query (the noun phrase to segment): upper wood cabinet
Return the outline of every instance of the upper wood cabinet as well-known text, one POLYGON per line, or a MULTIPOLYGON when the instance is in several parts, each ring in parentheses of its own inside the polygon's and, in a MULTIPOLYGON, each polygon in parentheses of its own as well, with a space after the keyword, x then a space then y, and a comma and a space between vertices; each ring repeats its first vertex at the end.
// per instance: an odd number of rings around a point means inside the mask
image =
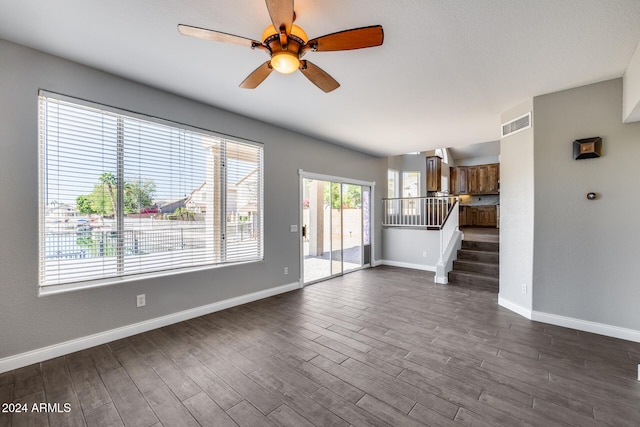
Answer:
POLYGON ((487 165, 451 167, 450 172, 450 193, 460 195, 468 194, 472 195, 491 194, 499 194, 499 164, 487 164, 487 165))
POLYGON ((499 164, 490 164, 485 167, 484 177, 482 181, 483 188, 481 189, 483 194, 499 194, 499 181, 500 177, 499 170, 499 164))
POLYGON ((426 157, 427 166, 426 170, 427 180, 427 192, 436 192, 441 191, 441 181, 442 169, 441 171, 442 163, 441 158, 433 156, 433 157, 426 157))
POLYGON ((468 188, 468 194, 474 195, 475 194, 479 194, 478 175, 478 170, 477 166, 467 166, 468 188))
POLYGON ((449 190, 450 194, 468 194, 468 188, 467 167, 461 166, 457 167, 450 167, 450 188, 449 190))

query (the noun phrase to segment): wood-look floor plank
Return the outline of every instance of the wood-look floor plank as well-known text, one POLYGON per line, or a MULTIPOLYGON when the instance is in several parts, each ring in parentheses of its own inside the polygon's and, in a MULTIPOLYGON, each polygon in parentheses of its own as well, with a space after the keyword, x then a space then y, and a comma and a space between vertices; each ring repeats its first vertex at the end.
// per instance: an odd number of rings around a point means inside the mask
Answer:
POLYGON ((13 370, 6 372, 0 374, 0 386, 2 386, 15 383, 14 382, 14 372, 13 370))
MULTIPOLYGON (((49 426, 48 413, 43 411, 33 410, 34 404, 38 405, 43 402, 47 402, 44 391, 39 391, 35 393, 27 396, 22 396, 18 401, 25 406, 27 410, 17 413, 13 413, 12 420, 12 427, 20 427, 27 426, 32 427, 49 426)), ((25 378, 23 375, 28 375, 28 378, 32 378, 32 373, 41 379, 40 370, 27 370, 23 371, 23 368, 16 371, 16 378, 25 378)))
POLYGON ((158 375, 180 400, 184 400, 202 391, 191 378, 168 358, 165 354, 160 351, 156 351, 146 355, 148 363, 158 375))
POLYGON ((14 399, 18 400, 26 396, 30 396, 40 392, 44 393, 44 386, 40 364, 34 364, 14 371, 14 386, 13 391, 14 399))
MULTIPOLYGON (((391 425, 380 419, 358 406, 354 403, 346 401, 336 394, 327 389, 322 388, 311 396, 315 401, 332 411, 352 425, 357 426, 365 426, 386 427, 391 425)), ((358 401, 364 397, 363 395, 358 401)))
POLYGON ((275 426, 273 422, 248 402, 247 401, 243 401, 227 411, 228 415, 241 427, 247 427, 262 426, 266 427, 275 426))
POLYGON ((120 363, 116 359, 107 345, 103 345, 94 347, 87 350, 87 353, 90 355, 94 362, 95 367, 100 374, 104 374, 112 371, 121 367, 120 363))
POLYGON ((163 425, 171 426, 192 427, 198 427, 199 424, 182 403, 171 391, 166 385, 147 392, 143 395, 163 425))
POLYGON ((357 402, 365 393, 361 390, 321 369, 310 363, 296 358, 292 356, 271 356, 281 358, 287 366, 314 381, 321 386, 340 396, 348 402, 357 402))
POLYGON ((262 369, 260 369, 249 374, 255 381, 273 393, 281 396, 283 401, 290 406, 298 413, 313 423, 320 426, 348 426, 346 422, 329 410, 321 406, 307 395, 299 391, 294 387, 262 369))
MULTIPOLYGON (((417 403, 408 415, 413 418, 428 425, 431 425, 441 427, 449 426, 449 427, 457 425, 453 418, 455 414, 450 418, 443 415, 439 412, 435 410, 417 403)), ((457 413, 460 407, 456 407, 456 415, 457 413)))
POLYGON ((138 354, 126 339, 122 344, 114 348, 110 346, 112 352, 119 362, 125 369, 130 377, 142 393, 152 390, 163 385, 163 381, 151 367, 146 363, 144 355, 138 354))
POLYGON ((276 425, 284 427, 314 427, 314 424, 313 424, 296 412, 288 406, 283 404, 275 410, 271 412, 267 417, 276 425))
POLYGON ((266 415, 280 406, 283 402, 278 396, 271 393, 259 385, 229 362, 223 358, 212 358, 202 362, 208 367, 228 384, 241 394, 249 402, 266 415))
POLYGON ((560 406, 553 402, 549 402, 543 399, 534 399, 533 407, 534 411, 557 423, 575 426, 588 427, 602 426, 603 424, 592 417, 573 411, 565 407, 560 406))
POLYGON ((78 400, 84 412, 89 412, 96 408, 103 407, 112 400, 94 364, 94 360, 87 351, 81 351, 65 356, 66 365, 78 400))
POLYGON ((369 394, 380 399, 401 412, 406 414, 412 409, 416 402, 393 390, 388 389, 378 382, 358 373, 318 356, 310 362, 315 365, 348 383, 349 383, 369 394))
POLYGON ((203 391, 220 406, 223 410, 227 410, 244 400, 242 396, 210 370, 206 367, 195 357, 189 354, 183 354, 175 359, 175 362, 200 388, 203 391))
POLYGON ((86 412, 85 413, 85 418, 87 427, 97 427, 110 426, 117 427, 121 426, 124 427, 124 424, 113 403, 112 402, 86 412))
MULTIPOLYGON (((11 427, 12 423, 12 413, 10 412, 0 412, 0 427, 11 427)), ((11 402, 11 400, 0 400, 0 403, 7 403, 11 402)), ((10 386, 6 386, 4 387, 8 387, 10 386)))
POLYGON ((340 365, 380 382, 386 388, 407 397, 413 401, 421 404, 428 408, 433 409, 441 413, 446 417, 453 419, 459 408, 459 405, 454 404, 432 393, 427 392, 402 380, 395 377, 382 375, 373 368, 352 359, 349 359, 340 365))
MULTIPOLYGON (((0 388, 0 403, 5 403, 12 402, 13 400, 13 390, 14 386, 11 382, 11 384, 1 385, 0 388)), ((1 411, 0 414, 2 413, 1 411)))
POLYGON ((27 425, 197 425, 230 426, 245 425, 352 425, 356 426, 437 425, 512 426, 521 425, 640 426, 640 384, 637 380, 637 366, 640 361, 640 344, 531 321, 497 305, 497 293, 472 285, 441 286, 433 283, 433 273, 385 266, 363 270, 290 292, 193 319, 16 370, 0 374, 0 401, 71 403, 71 413, 0 414, 0 427, 27 425))
POLYGON ((429 425, 424 422, 421 422, 405 414, 404 411, 399 411, 394 407, 387 404, 383 401, 377 399, 369 395, 365 395, 357 404, 357 405, 373 415, 383 420, 393 426, 398 426, 415 427, 429 425))
POLYGON ((123 367, 106 373, 102 376, 103 380, 117 410, 125 425, 130 426, 148 427, 159 421, 145 399, 127 374, 123 367))
POLYGON ((184 405, 199 424, 203 426, 228 427, 236 427, 237 425, 229 416, 226 412, 221 409, 206 393, 202 392, 183 401, 184 405))

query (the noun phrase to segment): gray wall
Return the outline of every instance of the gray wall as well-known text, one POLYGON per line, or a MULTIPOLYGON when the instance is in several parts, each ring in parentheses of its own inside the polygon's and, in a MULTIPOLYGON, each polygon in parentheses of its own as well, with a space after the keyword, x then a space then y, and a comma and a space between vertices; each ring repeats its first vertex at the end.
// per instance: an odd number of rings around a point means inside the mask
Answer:
MULTIPOLYGON (((640 330, 640 285, 638 279, 638 248, 640 202, 637 170, 640 157, 640 123, 622 124, 622 79, 617 79, 534 98, 535 156, 535 238, 533 279, 534 283, 533 310, 622 327, 640 330), (573 140, 600 135, 603 139, 603 157, 594 159, 573 160, 572 145, 573 140), (591 191, 599 193, 600 197, 594 201, 587 200, 586 194, 591 191)), ((507 211, 502 193, 503 212, 507 211)), ((507 185, 507 176, 502 181, 507 185)))
POLYGON ((500 155, 494 156, 483 156, 467 158, 459 159, 455 160, 455 166, 474 166, 478 165, 489 164, 500 163, 500 155))
POLYGON ((439 260, 440 255, 439 251, 440 247, 440 232, 436 230, 428 230, 405 228, 391 228, 382 229, 383 242, 382 240, 382 258, 386 264, 411 268, 424 269, 431 271, 435 271, 435 267, 439 260))
MULTIPOLYGON (((420 172, 420 197, 425 197, 427 192, 426 191, 426 157, 423 152, 419 154, 409 154, 393 156, 386 159, 388 169, 393 169, 399 171, 399 183, 398 185, 399 193, 397 197, 402 197, 402 190, 404 185, 402 180, 403 172, 420 172)), ((386 178, 384 184, 384 197, 388 197, 386 195, 388 188, 386 178)))
MULTIPOLYGON (((386 160, 359 153, 192 101, 5 41, 0 40, 0 198, 3 208, 0 212, 0 359, 12 355, 242 295, 296 282, 299 276, 299 235, 289 232, 289 225, 299 223, 299 167, 307 171, 376 182, 379 184, 373 206, 379 208, 386 183, 386 160), (39 89, 44 89, 265 143, 265 262, 221 268, 150 280, 144 280, 38 298, 38 250, 37 95, 39 89), (135 309, 135 295, 142 293, 147 295, 147 307, 135 309), (289 266, 289 276, 283 275, 283 266, 289 266)), ((377 243, 381 240, 380 212, 376 212, 377 220, 373 227, 377 243)), ((374 254, 375 259, 382 258, 379 245, 374 254)))
MULTIPOLYGON (((500 230, 500 285, 499 298, 528 311, 532 309, 532 280, 534 236, 534 130, 531 128, 501 139, 500 148, 500 199, 501 207, 500 230), (527 284, 527 294, 522 294, 522 284, 527 284)), ((502 115, 501 124, 514 119, 532 110, 533 106, 532 99, 522 103, 502 115)))

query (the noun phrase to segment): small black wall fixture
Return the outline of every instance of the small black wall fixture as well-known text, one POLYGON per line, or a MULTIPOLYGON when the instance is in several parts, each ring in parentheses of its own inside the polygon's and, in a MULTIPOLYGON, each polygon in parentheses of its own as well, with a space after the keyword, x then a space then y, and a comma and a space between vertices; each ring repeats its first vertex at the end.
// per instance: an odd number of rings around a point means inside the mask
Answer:
POLYGON ((602 137, 592 137, 590 138, 580 139, 573 141, 573 154, 574 160, 584 159, 589 158, 596 158, 601 156, 602 152, 602 137))

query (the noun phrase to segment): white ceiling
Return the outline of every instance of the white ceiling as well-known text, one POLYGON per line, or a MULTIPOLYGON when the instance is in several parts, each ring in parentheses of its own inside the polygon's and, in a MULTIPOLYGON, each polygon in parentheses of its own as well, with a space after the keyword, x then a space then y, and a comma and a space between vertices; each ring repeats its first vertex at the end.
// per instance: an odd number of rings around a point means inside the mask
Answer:
POLYGON ((295 0, 297 23, 312 37, 347 29, 377 24, 384 26, 385 38, 383 46, 355 51, 311 53, 305 57, 328 72, 343 85, 335 91, 325 95, 298 72, 292 75, 273 74, 255 90, 239 89, 238 84, 267 58, 265 53, 240 46, 200 40, 180 35, 175 28, 180 23, 203 27, 257 39, 270 21, 264 0, 19 0, 0 0, 0 37, 212 105, 336 143, 380 155, 389 155, 499 140, 500 114, 525 98, 622 76, 640 39, 640 0, 295 0))
POLYGON ((468 144, 470 145, 457 146, 449 148, 450 156, 455 160, 467 159, 481 157, 497 157, 500 153, 500 141, 489 141, 491 142, 468 144))

